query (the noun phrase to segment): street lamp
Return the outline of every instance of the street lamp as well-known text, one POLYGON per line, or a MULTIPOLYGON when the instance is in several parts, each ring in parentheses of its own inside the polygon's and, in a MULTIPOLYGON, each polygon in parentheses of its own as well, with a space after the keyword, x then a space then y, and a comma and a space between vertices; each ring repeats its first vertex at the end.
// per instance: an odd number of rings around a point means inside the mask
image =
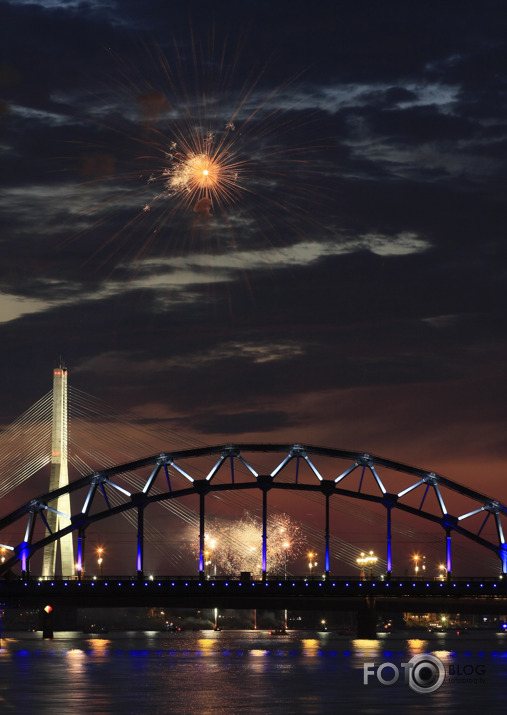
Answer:
POLYGON ((373 577, 373 569, 378 559, 374 554, 374 553, 371 549, 367 555, 363 552, 361 552, 360 557, 356 559, 357 563, 361 569, 360 576, 360 580, 366 580, 366 572, 368 572, 368 578, 370 581, 373 577))
POLYGON ((439 568, 439 576, 438 576, 441 581, 443 581, 446 579, 447 575, 447 569, 445 565, 446 564, 440 564, 438 568, 439 568))
POLYGON ((99 578, 102 578, 102 572, 103 556, 102 556, 104 551, 103 547, 98 547, 97 549, 97 553, 98 557, 97 561, 99 568, 99 578))
POLYGON ((314 558, 318 555, 316 553, 310 552, 308 553, 309 563, 309 568, 310 578, 312 575, 312 568, 316 567, 319 563, 315 560, 314 562, 314 558))
POLYGON ((425 556, 421 556, 417 554, 413 556, 414 566, 414 571, 416 578, 420 572, 422 577, 426 568, 425 563, 425 556))

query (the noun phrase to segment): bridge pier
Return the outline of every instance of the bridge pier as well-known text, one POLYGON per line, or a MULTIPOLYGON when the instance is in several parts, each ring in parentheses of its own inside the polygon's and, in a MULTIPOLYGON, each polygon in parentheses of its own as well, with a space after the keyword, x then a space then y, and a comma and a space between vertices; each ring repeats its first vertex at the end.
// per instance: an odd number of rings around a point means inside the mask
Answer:
POLYGON ((53 621, 53 609, 51 605, 47 605, 41 610, 42 631, 42 635, 43 639, 52 639, 54 634, 53 621))
POLYGON ((363 639, 377 639, 377 630, 376 632, 377 621, 376 600, 374 596, 366 596, 361 605, 357 611, 357 637, 363 639))

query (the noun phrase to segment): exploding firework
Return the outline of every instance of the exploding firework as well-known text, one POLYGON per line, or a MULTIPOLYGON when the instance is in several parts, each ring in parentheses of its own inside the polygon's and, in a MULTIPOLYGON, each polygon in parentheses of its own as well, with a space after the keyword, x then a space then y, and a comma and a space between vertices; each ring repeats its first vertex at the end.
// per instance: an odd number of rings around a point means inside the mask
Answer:
POLYGON ((81 185, 89 202, 82 216, 84 237, 94 233, 89 247, 94 255, 101 254, 106 264, 113 259, 122 264, 172 259, 188 246, 193 252, 198 244, 211 265, 210 251, 218 255, 239 255, 240 268, 270 259, 263 252, 271 250, 278 235, 283 246, 307 236, 309 227, 329 230, 317 221, 318 205, 326 200, 323 186, 330 183, 309 142, 305 102, 290 83, 261 91, 260 76, 239 77, 237 50, 206 53, 191 40, 188 57, 178 50, 177 61, 160 52, 154 54, 145 51, 150 60, 151 74, 146 66, 132 68, 115 56, 122 78, 116 87, 115 97, 102 94, 105 106, 95 105, 92 113, 100 143, 82 148, 81 174, 87 180, 81 185))
MULTIPOLYGON (((205 540, 205 571, 208 576, 238 574, 242 571, 248 571, 254 576, 262 573, 262 521, 246 511, 241 520, 232 522, 217 518, 209 527, 205 540)), ((287 573, 288 566, 300 553, 306 541, 302 529, 296 521, 285 514, 271 515, 267 520, 268 540, 267 569, 270 574, 281 576, 287 573)))
POLYGON ((193 212, 203 216, 212 216, 215 207, 223 208, 239 200, 243 188, 242 176, 247 166, 247 161, 238 157, 238 152, 234 145, 234 140, 228 137, 227 130, 219 137, 210 132, 204 138, 195 132, 186 136, 181 134, 179 144, 173 140, 169 147, 170 151, 165 154, 167 165, 159 174, 152 174, 149 179, 149 183, 162 184, 162 192, 156 195, 151 203, 144 207, 144 211, 151 210, 155 201, 162 199, 172 200, 184 209, 192 208, 193 212))

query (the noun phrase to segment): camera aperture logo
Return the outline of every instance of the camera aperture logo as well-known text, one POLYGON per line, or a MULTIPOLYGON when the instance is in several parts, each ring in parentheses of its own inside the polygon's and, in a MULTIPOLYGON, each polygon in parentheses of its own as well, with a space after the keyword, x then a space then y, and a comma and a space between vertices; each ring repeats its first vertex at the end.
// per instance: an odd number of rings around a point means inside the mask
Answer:
MULTIPOLYGON (((407 662, 400 665, 405 683, 415 692, 425 694, 434 692, 440 688, 446 677, 445 667, 442 661, 436 656, 429 654, 417 654, 407 662)), ((377 667, 373 662, 363 663, 363 684, 368 685, 371 678, 376 677, 377 681, 386 686, 393 685, 399 681, 401 675, 399 667, 390 662, 385 662, 377 667)))

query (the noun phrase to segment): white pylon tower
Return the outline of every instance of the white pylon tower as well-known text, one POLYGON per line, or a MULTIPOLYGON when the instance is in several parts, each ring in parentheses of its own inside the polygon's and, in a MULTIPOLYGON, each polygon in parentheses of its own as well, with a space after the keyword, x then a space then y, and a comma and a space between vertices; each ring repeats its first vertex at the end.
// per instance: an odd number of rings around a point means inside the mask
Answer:
MULTIPOLYGON (((60 364, 53 372, 52 448, 52 453, 49 492, 68 485, 68 426, 67 403, 67 369, 60 358, 60 364)), ((74 554, 72 532, 44 547, 42 575, 45 578, 55 578, 57 547, 60 542, 61 564, 61 577, 71 578, 75 575, 74 554)), ((47 510, 46 517, 50 530, 54 532, 71 524, 70 519, 63 515, 70 515, 70 496, 67 492, 59 497, 56 504, 49 504, 60 513, 47 510)), ((46 528, 46 536, 50 533, 46 528)))

